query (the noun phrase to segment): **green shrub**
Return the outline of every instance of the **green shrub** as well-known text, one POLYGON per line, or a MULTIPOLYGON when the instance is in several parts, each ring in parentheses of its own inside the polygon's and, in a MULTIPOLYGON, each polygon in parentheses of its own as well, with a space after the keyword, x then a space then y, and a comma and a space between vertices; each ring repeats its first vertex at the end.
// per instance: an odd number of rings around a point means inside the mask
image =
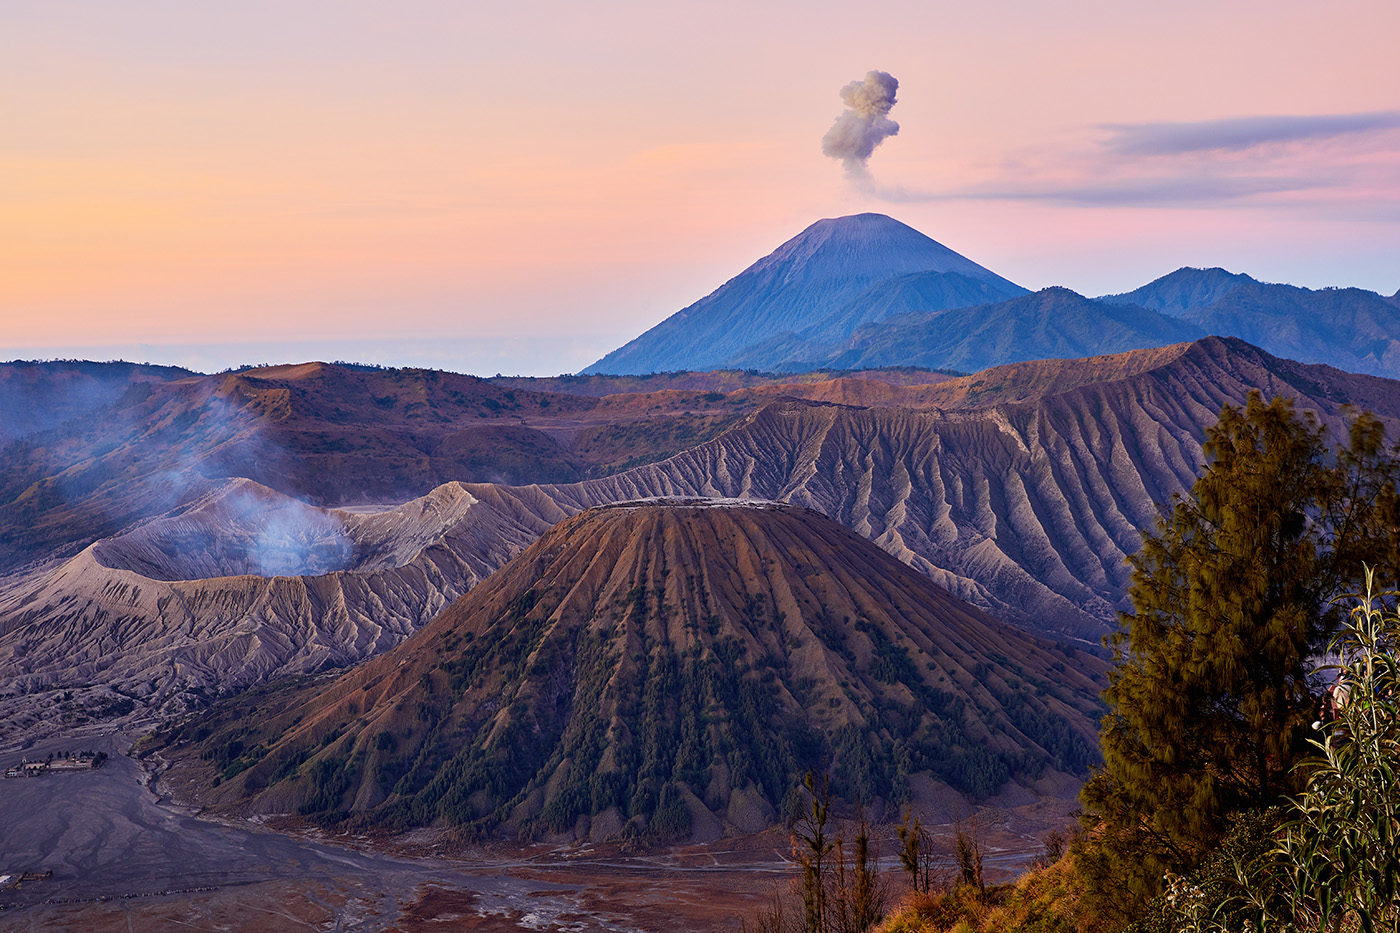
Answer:
POLYGON ((1249 836, 1226 843, 1191 877, 1171 880, 1158 925, 1144 928, 1145 933, 1160 931, 1292 930, 1351 931, 1397 930, 1400 920, 1400 615, 1381 608, 1371 591, 1372 577, 1367 573, 1367 592, 1331 645, 1331 652, 1344 661, 1331 667, 1351 694, 1333 722, 1322 725, 1323 737, 1313 742, 1319 754, 1299 767, 1307 779, 1303 795, 1287 804, 1258 855, 1257 827, 1248 826, 1249 836))

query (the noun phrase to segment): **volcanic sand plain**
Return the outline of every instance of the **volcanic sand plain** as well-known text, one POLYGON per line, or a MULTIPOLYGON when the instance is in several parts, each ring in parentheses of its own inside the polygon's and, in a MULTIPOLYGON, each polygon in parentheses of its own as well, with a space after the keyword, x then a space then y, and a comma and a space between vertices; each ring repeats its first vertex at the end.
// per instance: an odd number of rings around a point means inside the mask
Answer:
POLYGON ((0 874, 52 871, 52 876, 0 890, 0 929, 413 930, 428 928, 604 930, 660 930, 684 916, 692 929, 729 929, 768 886, 754 880, 786 871, 780 863, 694 866, 620 862, 596 863, 583 851, 561 860, 553 846, 518 848, 487 859, 402 858, 364 848, 331 844, 260 828, 198 818, 192 810, 172 804, 149 785, 150 772, 131 756, 129 735, 90 731, 0 752, 4 766, 70 750, 104 751, 111 757, 100 770, 0 781, 0 874))
MULTIPOLYGON (((339 930, 413 931, 464 929, 491 931, 535 930, 590 931, 734 930, 792 877, 785 836, 779 831, 656 852, 627 853, 610 846, 500 845, 445 858, 368 844, 367 839, 279 833, 256 824, 209 820, 165 797, 148 764, 130 756, 134 736, 105 727, 67 733, 24 748, 0 748, 0 766, 77 749, 106 752, 110 759, 98 770, 0 781, 0 874, 52 871, 52 876, 0 889, 0 930, 339 930)), ((1039 834, 1065 821, 1065 802, 1007 800, 980 815, 989 878, 1012 877, 1037 853, 1039 834)), ((895 893, 902 889, 892 857, 884 864, 895 893)))

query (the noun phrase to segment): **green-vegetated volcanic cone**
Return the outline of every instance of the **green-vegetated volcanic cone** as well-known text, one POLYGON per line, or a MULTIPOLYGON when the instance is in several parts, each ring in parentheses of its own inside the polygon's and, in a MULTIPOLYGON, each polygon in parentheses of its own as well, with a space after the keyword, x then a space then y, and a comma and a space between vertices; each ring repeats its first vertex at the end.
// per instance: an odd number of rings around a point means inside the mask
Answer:
POLYGON ((434 824, 505 835, 677 840, 760 829, 779 820, 784 799, 807 770, 831 771, 834 791, 848 801, 897 802, 920 773, 977 798, 1005 784, 1083 770, 1092 762, 1101 661, 1011 628, 970 607, 855 533, 803 507, 734 500, 644 501, 591 509, 564 521, 401 646, 332 681, 244 697, 175 733, 171 755, 203 772, 211 804, 228 812, 291 813, 315 820, 394 828, 434 824))

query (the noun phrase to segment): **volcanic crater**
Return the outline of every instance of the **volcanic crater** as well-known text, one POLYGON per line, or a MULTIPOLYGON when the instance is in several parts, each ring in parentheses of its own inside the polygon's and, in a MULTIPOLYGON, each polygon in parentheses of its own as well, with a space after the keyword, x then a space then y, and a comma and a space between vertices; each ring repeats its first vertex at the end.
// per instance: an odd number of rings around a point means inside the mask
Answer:
POLYGON ((366 572, 389 570, 409 564, 427 548, 442 540, 477 500, 455 483, 402 506, 387 506, 377 509, 325 509, 310 505, 248 479, 236 479, 181 512, 151 520, 126 533, 94 544, 93 555, 102 566, 164 581, 190 581, 239 576, 285 577, 316 576, 345 571, 366 572))

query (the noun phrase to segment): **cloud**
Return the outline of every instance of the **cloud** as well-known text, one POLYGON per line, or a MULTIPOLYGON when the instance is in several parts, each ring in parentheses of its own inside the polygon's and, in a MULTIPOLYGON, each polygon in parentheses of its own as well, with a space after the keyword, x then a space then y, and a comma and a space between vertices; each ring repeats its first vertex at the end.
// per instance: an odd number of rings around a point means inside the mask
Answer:
POLYGON ((1220 206, 1293 207, 1368 220, 1400 206, 1400 180, 1394 174, 1395 157, 1400 153, 1400 110, 1291 117, 1261 116, 1183 123, 1117 124, 1082 128, 1081 133, 1109 129, 1108 138, 1081 135, 1079 141, 1029 152, 984 168, 974 178, 923 188, 884 184, 864 176, 858 179, 862 192, 884 201, 898 203, 974 200, 1021 201, 1083 206, 1200 207, 1220 206))
POLYGON ((1327 139, 1339 136, 1387 131, 1400 128, 1400 110, 1361 113, 1294 116, 1251 116, 1196 122, 1162 122, 1138 124, 1108 124, 1101 126, 1112 134, 1105 144, 1106 150, 1120 156, 1166 156, 1208 152, 1236 152, 1271 144, 1327 139))
POLYGON ((846 108, 821 140, 824 155, 842 160, 849 175, 858 178, 868 178, 867 162, 876 147, 885 139, 899 133, 899 125, 887 117, 896 102, 897 79, 885 72, 872 69, 862 80, 849 83, 839 91, 846 108))
POLYGON ((1038 179, 1031 173, 1018 173, 1015 179, 1004 177, 977 184, 939 191, 912 189, 904 186, 869 183, 862 184, 862 191, 888 203, 923 203, 953 201, 1018 201, 1052 203, 1075 206, 1169 206, 1194 207, 1266 195, 1306 191, 1327 187, 1327 182, 1305 178, 1262 178, 1191 173, 1171 174, 1158 177, 1078 177, 1059 179, 1038 179))
POLYGON ((991 185, 967 188, 958 193, 957 197, 980 200, 1025 200, 1089 206, 1199 206, 1266 195, 1305 191, 1327 187, 1329 183, 1323 180, 1294 177, 1256 177, 1202 173, 1182 173, 1158 177, 1125 177, 1083 178, 1068 182, 1042 182, 1019 186, 991 185))

